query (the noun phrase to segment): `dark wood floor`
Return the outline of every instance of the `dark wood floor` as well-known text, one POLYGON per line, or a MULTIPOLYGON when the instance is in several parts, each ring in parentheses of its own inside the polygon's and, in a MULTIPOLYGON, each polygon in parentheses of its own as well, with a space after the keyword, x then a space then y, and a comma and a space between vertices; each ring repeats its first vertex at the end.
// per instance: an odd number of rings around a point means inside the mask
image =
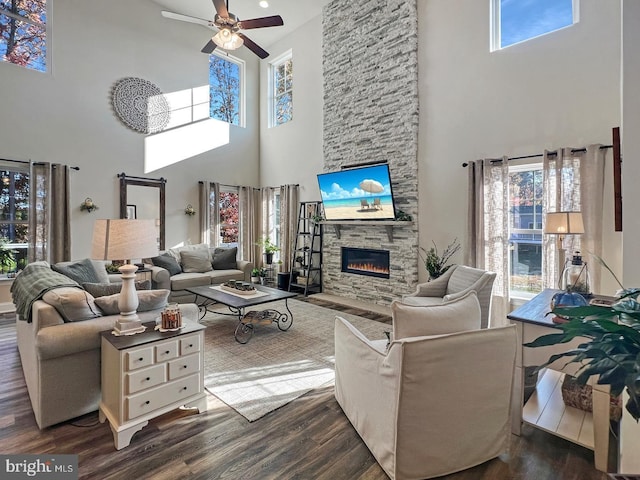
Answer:
MULTIPOLYGON (((2 388, 0 392, 0 453, 43 453, 78 454, 80 479, 225 479, 240 480, 287 479, 374 480, 387 478, 347 420, 333 397, 332 387, 314 391, 251 424, 212 395, 208 396, 209 411, 199 415, 187 410, 176 410, 151 421, 149 425, 135 435, 130 446, 120 451, 114 450, 111 432, 107 424, 99 424, 95 413, 40 431, 35 423, 22 373, 15 337, 14 319, 0 319, 0 368, 2 372, 2 388)), ((594 470, 592 452, 530 427, 525 427, 522 437, 512 436, 510 455, 490 461, 467 471, 441 478, 451 480, 556 479, 605 480, 607 475, 594 470)))

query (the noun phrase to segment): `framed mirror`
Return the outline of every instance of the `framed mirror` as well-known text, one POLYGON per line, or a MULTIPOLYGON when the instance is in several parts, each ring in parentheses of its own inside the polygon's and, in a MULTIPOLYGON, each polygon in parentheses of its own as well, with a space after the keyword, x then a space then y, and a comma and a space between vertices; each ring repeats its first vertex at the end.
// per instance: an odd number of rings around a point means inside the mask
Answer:
POLYGON ((165 250, 165 191, 166 179, 162 178, 157 179, 131 176, 127 176, 124 172, 118 175, 120 186, 120 218, 150 219, 154 219, 158 228, 159 250, 165 250))

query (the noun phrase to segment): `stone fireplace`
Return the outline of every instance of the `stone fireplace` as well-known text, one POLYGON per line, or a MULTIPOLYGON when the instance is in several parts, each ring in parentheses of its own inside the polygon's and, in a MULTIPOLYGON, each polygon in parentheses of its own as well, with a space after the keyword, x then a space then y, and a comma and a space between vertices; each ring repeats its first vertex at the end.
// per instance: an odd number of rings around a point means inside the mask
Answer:
POLYGON ((413 218, 412 222, 345 221, 337 225, 325 224, 323 239, 323 292, 382 305, 386 305, 415 289, 418 278, 418 117, 417 0, 335 0, 323 8, 323 67, 324 89, 323 146, 325 173, 343 168, 386 162, 389 168, 396 211, 401 210, 413 218), (342 258, 343 248, 389 251, 388 272, 385 276, 354 274, 362 272, 343 271, 342 258), (364 11, 366 20, 358 22, 357 28, 344 28, 344 18, 362 18, 364 11), (380 25, 394 24, 394 29, 381 29, 380 25))
POLYGON ((389 250, 370 249, 346 247, 341 247, 341 261, 342 267, 341 271, 354 274, 388 279, 390 275, 389 266, 389 250))

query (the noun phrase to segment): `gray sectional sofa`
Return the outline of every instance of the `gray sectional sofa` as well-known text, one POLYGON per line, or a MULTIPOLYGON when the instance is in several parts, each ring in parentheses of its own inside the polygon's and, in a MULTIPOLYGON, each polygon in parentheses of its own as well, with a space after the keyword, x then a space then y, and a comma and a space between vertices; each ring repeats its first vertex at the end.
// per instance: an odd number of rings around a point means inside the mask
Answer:
POLYGON ((170 290, 169 302, 190 303, 195 301, 195 296, 184 289, 191 287, 223 283, 229 280, 235 280, 250 281, 251 271, 254 266, 252 262, 237 259, 237 248, 211 248, 205 244, 185 246, 168 250, 150 260, 153 266, 149 267, 152 271, 152 288, 170 290))

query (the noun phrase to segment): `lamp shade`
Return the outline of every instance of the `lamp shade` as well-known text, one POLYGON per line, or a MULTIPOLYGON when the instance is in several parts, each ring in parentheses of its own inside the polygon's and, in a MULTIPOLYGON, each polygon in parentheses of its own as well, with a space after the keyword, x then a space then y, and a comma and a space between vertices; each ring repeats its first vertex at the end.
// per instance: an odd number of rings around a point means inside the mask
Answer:
POLYGON ((157 230, 154 219, 143 220, 123 219, 100 219, 95 221, 93 234, 92 251, 92 258, 103 260, 128 260, 152 257, 158 255, 157 230))
POLYGON ((234 50, 240 48, 244 42, 243 38, 239 36, 236 32, 232 32, 229 28, 222 28, 217 34, 212 37, 212 40, 217 46, 226 50, 234 50))
POLYGON ((581 212, 551 212, 546 214, 544 230, 544 233, 549 234, 561 235, 574 234, 580 234, 584 233, 584 226, 581 212))

